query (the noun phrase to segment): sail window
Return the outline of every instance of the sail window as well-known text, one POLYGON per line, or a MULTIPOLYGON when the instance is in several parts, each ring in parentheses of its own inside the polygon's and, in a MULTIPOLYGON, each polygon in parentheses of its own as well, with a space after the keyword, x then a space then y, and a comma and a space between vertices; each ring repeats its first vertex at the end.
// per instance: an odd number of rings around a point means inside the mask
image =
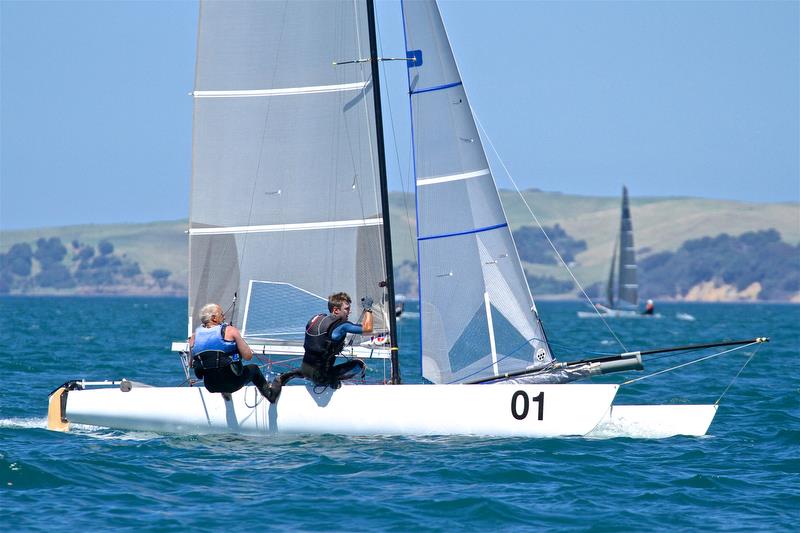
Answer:
POLYGON ((249 285, 242 332, 245 337, 256 337, 303 341, 306 323, 311 316, 327 310, 327 299, 300 288, 289 283, 251 280, 249 285))

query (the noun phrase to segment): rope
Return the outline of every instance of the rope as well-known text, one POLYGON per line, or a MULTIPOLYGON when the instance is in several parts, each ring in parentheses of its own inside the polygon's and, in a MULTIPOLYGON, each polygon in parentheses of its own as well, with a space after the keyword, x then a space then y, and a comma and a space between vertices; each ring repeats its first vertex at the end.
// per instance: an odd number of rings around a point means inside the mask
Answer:
POLYGON ((473 114, 476 122, 493 152, 516 191, 522 200, 529 213, 547 240, 558 259, 570 275, 575 284, 597 314, 600 319, 616 341, 620 344, 624 351, 630 351, 614 332, 599 311, 561 255, 558 251, 540 222, 517 185, 516 182, 492 143, 491 139, 473 110, 473 114))
POLYGON ((734 377, 722 393, 715 403, 715 405, 719 405, 722 399, 736 380, 745 368, 753 358, 760 349, 761 348, 760 343, 759 345, 748 358, 743 365, 739 371, 734 377))
MULTIPOLYGON (((399 173, 405 217, 407 222, 405 225, 408 230, 410 241, 415 242, 416 236, 410 222, 413 218, 411 211, 408 204, 408 192, 411 186, 407 186, 406 178, 411 176, 412 157, 409 153, 408 160, 408 167, 405 174, 403 173, 399 153, 399 144, 397 141, 397 128, 395 124, 391 102, 391 98, 387 98, 385 102, 389 118, 390 130, 395 141, 393 144, 398 173, 399 173)), ((381 56, 383 56, 382 33, 381 31, 379 17, 376 17, 378 44, 381 56)), ((386 62, 382 61, 379 63, 384 75, 383 78, 387 80, 389 79, 385 63, 386 62)), ((416 247, 412 246, 412 250, 414 262, 418 264, 417 251, 416 247)), ((406 57, 402 61, 409 61, 406 57)), ((391 313, 395 310, 389 310, 391 313)))
POLYGON ((621 385, 627 385, 677 369, 697 363, 739 350, 740 350, 759 343, 754 342, 742 346, 736 347, 714 354, 669 368, 660 371, 623 382, 621 385))
POLYGON ((258 406, 265 398, 262 396, 258 390, 258 387, 254 386, 253 389, 254 393, 255 401, 253 405, 248 404, 246 396, 247 388, 245 388, 244 397, 244 402, 246 407, 250 408, 254 408, 258 406))

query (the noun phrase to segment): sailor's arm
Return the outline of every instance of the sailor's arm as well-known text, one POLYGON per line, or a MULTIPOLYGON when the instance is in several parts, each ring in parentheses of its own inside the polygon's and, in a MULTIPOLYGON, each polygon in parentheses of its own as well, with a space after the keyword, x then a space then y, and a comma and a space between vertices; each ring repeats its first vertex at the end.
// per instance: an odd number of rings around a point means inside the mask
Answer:
POLYGON ((227 326, 225 333, 226 340, 234 340, 237 346, 237 350, 241 357, 246 360, 251 360, 253 356, 252 350, 241 335, 238 329, 232 326, 227 326))
POLYGON ((364 313, 362 324, 362 332, 366 334, 373 332, 373 314, 371 309, 366 309, 364 313))

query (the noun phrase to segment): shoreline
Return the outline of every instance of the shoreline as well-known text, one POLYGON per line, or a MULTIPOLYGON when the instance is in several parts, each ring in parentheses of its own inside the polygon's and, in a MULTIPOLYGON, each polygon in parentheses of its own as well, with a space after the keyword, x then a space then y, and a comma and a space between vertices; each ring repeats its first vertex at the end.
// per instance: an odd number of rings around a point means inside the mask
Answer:
MULTIPOLYGON (((157 293, 149 292, 110 292, 106 291, 90 292, 38 291, 22 293, 19 292, 0 294, 0 299, 7 298, 111 298, 115 297, 124 298, 163 298, 188 299, 188 292, 166 291, 157 293)), ((800 305, 800 301, 784 300, 690 300, 670 298, 671 299, 654 299, 659 304, 767 304, 800 305)), ((587 303, 583 299, 572 297, 563 297, 555 295, 537 297, 536 302, 554 302, 587 303)), ((419 302, 415 298, 405 297, 405 302, 419 302)))

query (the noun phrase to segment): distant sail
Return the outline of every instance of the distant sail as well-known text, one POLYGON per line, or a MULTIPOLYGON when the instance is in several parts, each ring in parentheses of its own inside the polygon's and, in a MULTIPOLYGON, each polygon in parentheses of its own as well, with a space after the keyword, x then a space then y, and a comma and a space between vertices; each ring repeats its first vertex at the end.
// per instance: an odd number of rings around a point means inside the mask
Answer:
POLYGON ((614 307, 615 300, 614 295, 614 287, 616 275, 617 251, 617 247, 619 243, 619 238, 617 238, 614 244, 614 248, 611 261, 609 278, 606 289, 606 297, 608 306, 612 308, 614 307))
POLYGON ((413 132, 417 198, 423 376, 436 384, 474 380, 529 368, 546 366, 552 359, 508 225, 437 6, 433 1, 403 2, 409 65, 409 81, 413 132))
POLYGON ((619 267, 618 298, 620 302, 634 306, 638 306, 638 281, 632 222, 630 212, 627 187, 623 187, 623 193, 621 213, 621 220, 619 241, 620 245, 619 250, 619 267))
POLYGON ((365 2, 327 0, 294 2, 202 2, 200 16, 194 103, 193 167, 190 222, 190 318, 196 327, 200 307, 211 300, 228 309, 235 293, 239 301, 227 316, 250 337, 301 341, 307 319, 316 312, 327 312, 325 299, 331 292, 346 291, 354 298, 354 315, 362 296, 374 297, 376 329, 386 329, 388 308, 378 284, 386 279, 374 109, 369 61, 334 66, 334 62, 370 58, 365 2))

